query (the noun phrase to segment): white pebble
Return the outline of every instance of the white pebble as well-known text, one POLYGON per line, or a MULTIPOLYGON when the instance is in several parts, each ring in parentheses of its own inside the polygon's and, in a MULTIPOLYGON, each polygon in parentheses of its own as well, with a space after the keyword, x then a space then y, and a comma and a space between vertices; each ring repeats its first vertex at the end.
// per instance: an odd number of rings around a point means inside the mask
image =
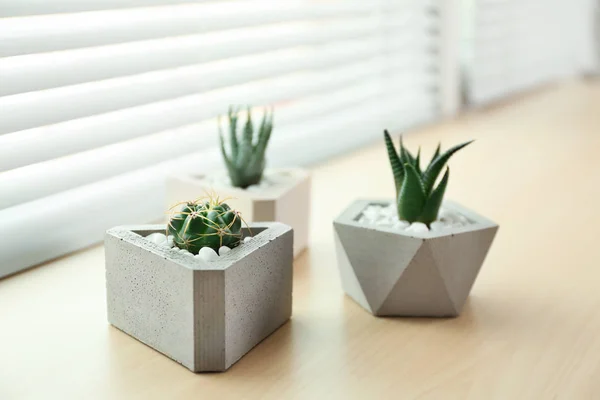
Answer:
POLYGON ((409 227, 410 225, 411 224, 407 221, 401 220, 395 222, 394 227, 396 229, 403 230, 409 227))
POLYGON ((162 242, 166 242, 166 236, 162 233, 155 232, 145 237, 147 238, 145 239, 149 240, 154 243, 158 244, 162 244, 162 242))
POLYGON ((186 249, 179 249, 179 252, 183 254, 187 254, 191 255, 193 253, 191 253, 186 249))
POLYGON ((229 247, 225 246, 221 246, 218 251, 219 256, 222 256, 226 254, 232 250, 229 247))
POLYGON ((437 220, 455 222, 459 220, 459 215, 451 211, 447 210, 440 211, 440 212, 437 220))
POLYGON ((252 237, 250 236, 248 236, 244 238, 243 241, 245 243, 250 242, 248 241, 252 240, 252 237))
POLYGON ((262 188, 258 185, 251 185, 247 187, 246 190, 250 192, 260 192, 262 188))
POLYGON ((431 223, 430 226, 431 231, 440 231, 444 230, 447 226, 448 225, 441 221, 435 221, 431 223))
POLYGON ((213 261, 217 260, 219 256, 218 255, 212 248, 208 247, 205 247, 201 248, 197 256, 195 256, 202 259, 205 261, 213 261))
POLYGON ((380 218, 374 222, 375 225, 382 226, 392 226, 393 224, 392 220, 389 218, 380 218))
POLYGON ((377 206, 370 206, 364 210, 363 214, 367 219, 374 220, 378 219, 381 213, 381 208, 377 206))
POLYGON ((164 243, 167 247, 172 248, 174 245, 174 237, 171 235, 169 235, 164 243))
POLYGON ((414 222, 407 228, 406 229, 407 232, 422 233, 428 232, 429 230, 425 224, 421 222, 414 222))
POLYGON ((381 212, 382 214, 387 216, 392 217, 397 215, 397 210, 395 206, 394 205, 390 205, 390 206, 381 208, 381 212))

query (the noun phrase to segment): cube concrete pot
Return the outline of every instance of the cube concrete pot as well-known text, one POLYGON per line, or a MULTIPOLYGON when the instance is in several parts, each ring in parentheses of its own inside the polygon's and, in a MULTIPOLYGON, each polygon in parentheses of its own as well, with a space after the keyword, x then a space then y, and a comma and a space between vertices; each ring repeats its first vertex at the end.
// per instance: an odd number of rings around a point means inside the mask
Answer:
POLYGON ((310 176, 308 172, 301 169, 276 169, 269 172, 285 175, 288 179, 271 187, 265 188, 258 191, 253 191, 232 187, 225 184, 217 184, 206 175, 175 175, 167 177, 167 208, 179 202, 196 199, 213 191, 221 198, 228 198, 227 203, 233 208, 241 212, 243 217, 247 222, 262 221, 275 221, 284 223, 292 227, 294 231, 294 257, 308 246, 310 206, 310 176))
POLYGON ((357 200, 334 221, 335 244, 342 284, 346 294, 371 313, 380 316, 448 317, 459 315, 498 229, 497 224, 455 203, 444 202, 445 208, 463 215, 470 221, 470 225, 441 231, 430 231, 423 233, 405 232, 391 228, 365 225, 357 222, 366 206, 371 204, 390 205, 390 200, 357 200))
MULTIPOLYGON (((105 241, 107 302, 109 323, 195 372, 214 371, 225 371, 251 349, 285 323, 291 317, 292 303, 292 256, 293 233, 290 227, 280 223, 257 223, 249 225, 254 238, 235 248, 215 261, 209 262, 154 243, 144 237, 152 233, 165 231, 165 225, 148 225, 116 227, 107 231, 105 241)), ((244 228, 244 236, 249 235, 248 228, 244 228)))

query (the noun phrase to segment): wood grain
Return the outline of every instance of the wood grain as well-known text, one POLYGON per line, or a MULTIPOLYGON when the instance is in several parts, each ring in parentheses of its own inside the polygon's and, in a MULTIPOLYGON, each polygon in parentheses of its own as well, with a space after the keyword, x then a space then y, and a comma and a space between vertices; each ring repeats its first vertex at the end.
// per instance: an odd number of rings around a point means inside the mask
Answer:
POLYGON ((197 375, 106 324, 103 249, 98 246, 0 281, 0 399, 64 398, 69 399, 322 399, 600 399, 600 230, 600 83, 568 82, 490 109, 410 133, 404 142, 412 148, 422 143, 425 153, 432 152, 440 139, 446 147, 472 137, 478 140, 451 160, 452 173, 447 196, 498 222, 501 228, 461 317, 454 319, 429 319, 375 318, 342 294, 336 265, 331 222, 355 197, 392 197, 393 183, 382 142, 314 169, 311 245, 295 264, 293 320, 253 350, 227 373, 197 375))

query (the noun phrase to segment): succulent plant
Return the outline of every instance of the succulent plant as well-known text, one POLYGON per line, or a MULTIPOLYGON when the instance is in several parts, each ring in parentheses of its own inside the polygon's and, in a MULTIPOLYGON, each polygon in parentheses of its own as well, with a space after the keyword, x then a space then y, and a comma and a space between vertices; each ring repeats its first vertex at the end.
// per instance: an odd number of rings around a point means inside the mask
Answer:
POLYGON ((242 219, 239 212, 230 208, 227 204, 214 197, 185 203, 180 211, 173 210, 180 205, 172 207, 172 214, 167 229, 167 235, 172 235, 174 244, 181 249, 185 249, 196 255, 202 247, 210 247, 216 251, 222 246, 233 248, 240 244, 242 237, 241 229, 242 225, 242 219))
POLYGON ((400 136, 399 152, 397 152, 387 129, 384 136, 386 146, 395 182, 398 219, 410 222, 422 222, 428 226, 437 219, 449 178, 449 167, 446 171, 437 187, 433 187, 440 173, 452 155, 472 142, 472 140, 453 147, 442 153, 440 143, 438 146, 429 164, 423 171, 420 166, 421 154, 420 148, 415 158, 405 147, 400 136))
POLYGON ((266 163, 265 158, 265 153, 273 128, 273 110, 269 111, 265 109, 262 121, 258 130, 258 135, 255 134, 250 107, 247 110, 247 119, 244 125, 242 134, 238 135, 237 129, 240 111, 230 106, 228 113, 229 129, 229 155, 225 148, 225 141, 219 119, 219 130, 221 150, 229 176, 234 187, 247 188, 248 186, 260 183, 266 163))

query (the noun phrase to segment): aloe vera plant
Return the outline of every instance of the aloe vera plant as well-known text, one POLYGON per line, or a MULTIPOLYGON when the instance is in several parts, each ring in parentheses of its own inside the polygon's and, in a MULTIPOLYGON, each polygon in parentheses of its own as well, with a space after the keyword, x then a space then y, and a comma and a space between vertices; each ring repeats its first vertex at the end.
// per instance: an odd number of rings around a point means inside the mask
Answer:
POLYGON ((242 236, 241 230, 242 226, 242 219, 240 213, 232 209, 217 197, 209 196, 208 199, 200 199, 196 201, 186 202, 182 209, 178 211, 173 210, 180 205, 172 206, 173 213, 167 227, 167 235, 172 235, 174 243, 178 248, 187 250, 193 254, 197 254, 204 247, 209 247, 216 251, 222 246, 233 248, 240 244, 242 236))
POLYGON ((470 141, 457 145, 442 153, 440 144, 437 148, 428 166, 422 170, 420 165, 421 161, 421 152, 419 148, 416 158, 405 148, 400 137, 400 145, 397 151, 387 130, 383 134, 393 174, 396 190, 396 198, 398 218, 409 222, 422 222, 428 226, 437 219, 449 178, 449 168, 447 168, 439 184, 435 186, 437 178, 452 155, 472 142, 470 141))
POLYGON ((273 110, 269 110, 265 109, 257 134, 255 134, 255 130, 252 120, 251 110, 248 106, 247 113, 247 118, 242 131, 241 135, 238 135, 238 122, 240 114, 240 110, 230 106, 228 113, 228 122, 229 154, 226 150, 225 141, 219 118, 219 130, 221 150, 224 161, 233 186, 246 189, 248 186, 260 183, 266 165, 265 154, 266 150, 273 128, 273 110))

